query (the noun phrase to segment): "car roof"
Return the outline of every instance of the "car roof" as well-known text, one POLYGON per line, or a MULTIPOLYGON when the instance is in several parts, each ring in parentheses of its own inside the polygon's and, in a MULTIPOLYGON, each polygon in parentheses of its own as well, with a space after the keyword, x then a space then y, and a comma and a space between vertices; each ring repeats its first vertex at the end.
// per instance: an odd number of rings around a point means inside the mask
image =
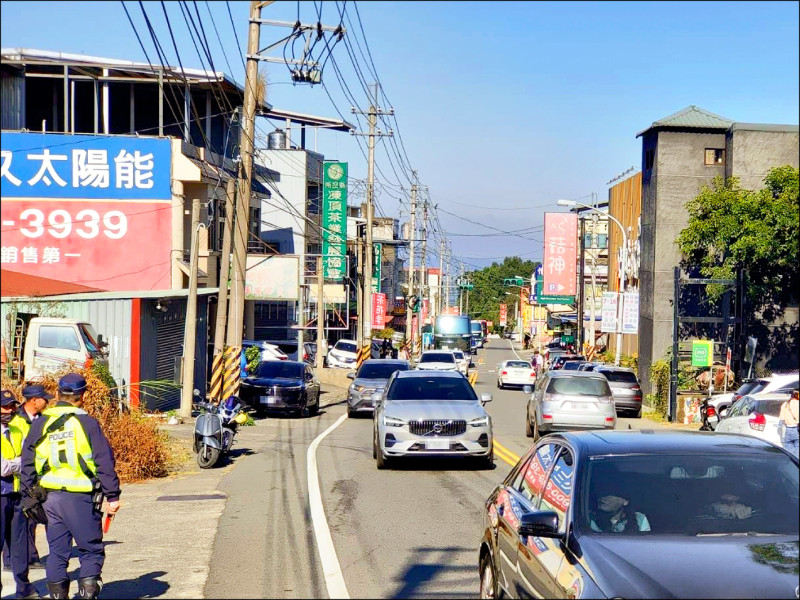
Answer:
POLYGON ((372 363, 389 364, 409 364, 407 360, 399 359, 366 359, 362 364, 372 363))
POLYGON ((464 376, 458 371, 447 371, 425 370, 411 370, 407 371, 399 371, 394 375, 398 378, 419 377, 433 377, 456 378, 463 378, 464 376))
POLYGON ((549 434, 555 437, 561 437, 588 455, 599 455, 653 452, 689 454, 717 453, 739 453, 745 450, 776 450, 775 446, 769 442, 753 436, 713 432, 642 429, 644 430, 577 431, 549 434))
POLYGON ((553 371, 548 371, 546 374, 552 378, 563 378, 576 377, 600 379, 606 382, 606 378, 601 374, 594 371, 565 370, 557 370, 553 371))
POLYGON ((739 399, 750 398, 757 400, 764 400, 785 401, 791 398, 789 393, 763 392, 752 394, 746 394, 739 399))
POLYGON ((596 367, 598 371, 607 371, 628 372, 634 372, 633 368, 619 366, 609 365, 604 365, 596 367))

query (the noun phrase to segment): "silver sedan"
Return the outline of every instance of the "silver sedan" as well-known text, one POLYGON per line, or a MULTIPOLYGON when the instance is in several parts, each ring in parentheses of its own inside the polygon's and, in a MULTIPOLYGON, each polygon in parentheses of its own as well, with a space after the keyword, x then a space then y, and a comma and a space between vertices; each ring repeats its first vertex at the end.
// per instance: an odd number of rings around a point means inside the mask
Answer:
POLYGON ((376 403, 373 432, 373 453, 378 469, 386 469, 390 461, 398 457, 424 456, 471 457, 481 460, 486 468, 493 468, 493 448, 492 421, 483 406, 492 399, 491 394, 482 394, 480 400, 464 375, 458 372, 406 371, 393 374, 383 394, 376 393, 376 403))

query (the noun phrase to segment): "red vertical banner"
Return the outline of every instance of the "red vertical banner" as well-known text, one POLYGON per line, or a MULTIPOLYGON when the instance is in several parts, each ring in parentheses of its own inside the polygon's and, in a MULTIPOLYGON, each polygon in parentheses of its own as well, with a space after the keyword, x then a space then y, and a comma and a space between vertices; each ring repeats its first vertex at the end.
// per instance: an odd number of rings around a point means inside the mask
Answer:
POLYGON ((372 293, 372 329, 376 329, 379 330, 384 329, 386 312, 386 295, 382 293, 372 293))
POLYGON ((423 299, 422 306, 422 324, 426 324, 429 314, 429 300, 427 299, 423 299))
POLYGON ((575 296, 577 290, 576 275, 577 253, 577 234, 578 218, 576 213, 545 213, 544 244, 543 294, 548 295, 558 295, 575 296))
POLYGON ((506 304, 499 304, 499 324, 503 327, 507 325, 507 308, 506 304))

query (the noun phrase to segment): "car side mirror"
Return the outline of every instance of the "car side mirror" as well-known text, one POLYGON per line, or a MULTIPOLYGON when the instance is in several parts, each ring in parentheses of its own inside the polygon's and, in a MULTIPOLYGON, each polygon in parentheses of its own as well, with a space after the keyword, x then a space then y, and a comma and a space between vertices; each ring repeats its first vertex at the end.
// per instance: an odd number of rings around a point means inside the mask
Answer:
POLYGON ((371 397, 374 406, 378 404, 382 401, 383 395, 381 392, 374 392, 371 397))
POLYGON ((488 393, 482 393, 480 397, 480 402, 484 405, 487 403, 492 401, 492 395, 488 393))
POLYGON ((98 344, 98 348, 101 349, 108 346, 108 342, 105 341, 103 335, 99 333, 97 340, 98 344))
POLYGON ((532 536, 550 538, 562 537, 558 530, 559 524, 559 518, 557 513, 552 511, 537 511, 522 514, 518 528, 518 534, 521 536, 532 536))
POLYGON ((352 380, 355 379, 355 372, 348 372, 347 374, 347 378, 352 380))
POLYGON ((529 394, 533 393, 533 386, 529 385, 524 385, 523 388, 523 392, 527 394, 529 394))

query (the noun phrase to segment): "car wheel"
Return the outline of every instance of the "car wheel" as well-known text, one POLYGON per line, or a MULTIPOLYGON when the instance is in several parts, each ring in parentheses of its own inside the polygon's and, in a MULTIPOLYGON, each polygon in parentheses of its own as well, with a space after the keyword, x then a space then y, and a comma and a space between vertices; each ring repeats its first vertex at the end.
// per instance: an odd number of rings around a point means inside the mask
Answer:
POLYGON ((491 451, 487 456, 482 458, 480 462, 482 468, 486 470, 490 470, 494 469, 494 455, 491 451))
POLYGON ((494 575, 493 564, 490 554, 487 552, 481 560, 480 569, 480 599, 495 599, 499 597, 496 580, 494 575))
POLYGON ((298 412, 298 417, 302 418, 306 418, 310 416, 310 411, 307 402, 307 396, 303 395, 301 407, 298 412))
POLYGON ((376 434, 374 431, 373 436, 372 453, 373 459, 377 459, 377 443, 376 434))
POLYGON ((534 434, 531 424, 530 414, 528 411, 526 419, 526 427, 525 429, 526 437, 533 438, 534 434))
POLYGON ((310 409, 310 415, 313 416, 317 416, 319 413, 320 406, 319 395, 316 396, 315 402, 310 409))
POLYGON ((355 412, 348 407, 347 411, 347 415, 349 419, 355 418, 355 412))
POLYGON ((383 470, 389 468, 389 459, 383 455, 381 448, 376 448, 376 466, 378 470, 383 470))
POLYGON ((630 418, 637 418, 637 419, 641 418, 642 414, 642 410, 641 408, 630 416, 632 417, 630 418))
POLYGON ((533 423, 533 433, 532 437, 534 442, 538 441, 541 436, 541 433, 538 425, 538 421, 534 418, 533 423))

